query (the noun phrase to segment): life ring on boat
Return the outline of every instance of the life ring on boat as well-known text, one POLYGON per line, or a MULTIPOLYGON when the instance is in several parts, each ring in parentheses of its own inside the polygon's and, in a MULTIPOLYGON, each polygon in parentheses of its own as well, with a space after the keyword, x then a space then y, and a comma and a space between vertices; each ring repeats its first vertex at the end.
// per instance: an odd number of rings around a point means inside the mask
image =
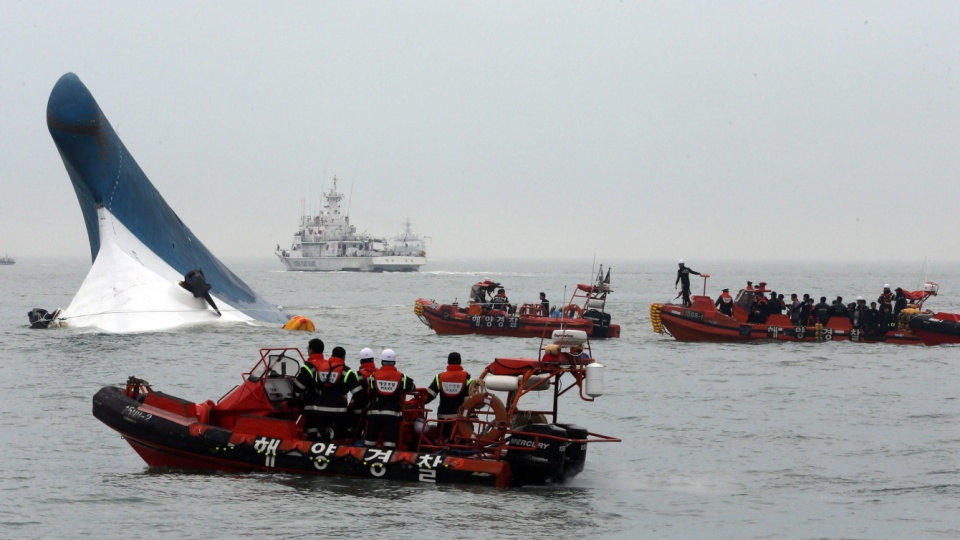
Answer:
POLYGON ((504 433, 504 428, 507 424, 507 416, 504 404, 496 395, 485 392, 481 392, 468 397, 458 411, 457 428, 457 435, 466 438, 477 438, 490 441, 498 441, 504 433), (494 417, 492 421, 487 419, 488 424, 482 424, 484 429, 478 434, 474 434, 472 419, 483 406, 489 407, 494 417))
POLYGON ((581 318, 583 312, 582 308, 574 304, 569 304, 563 308, 562 313, 565 318, 581 318))
POLYGON ((522 316, 527 316, 534 315, 532 308, 532 306, 528 304, 525 304, 520 307, 519 314, 522 316))

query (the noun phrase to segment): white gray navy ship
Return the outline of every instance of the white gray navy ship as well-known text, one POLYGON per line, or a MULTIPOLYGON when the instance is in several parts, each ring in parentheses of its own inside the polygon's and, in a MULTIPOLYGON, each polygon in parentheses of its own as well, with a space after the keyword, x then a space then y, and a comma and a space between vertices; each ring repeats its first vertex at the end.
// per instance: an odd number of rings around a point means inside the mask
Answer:
POLYGON ((278 244, 275 253, 288 270, 297 271, 409 272, 418 270, 426 261, 425 239, 412 231, 412 224, 408 218, 403 232, 391 238, 376 238, 364 233, 357 233, 356 226, 350 224, 349 216, 341 211, 342 193, 337 191, 337 180, 334 176, 332 189, 323 194, 324 202, 320 214, 302 213, 299 229, 294 236, 290 249, 281 249, 278 244))

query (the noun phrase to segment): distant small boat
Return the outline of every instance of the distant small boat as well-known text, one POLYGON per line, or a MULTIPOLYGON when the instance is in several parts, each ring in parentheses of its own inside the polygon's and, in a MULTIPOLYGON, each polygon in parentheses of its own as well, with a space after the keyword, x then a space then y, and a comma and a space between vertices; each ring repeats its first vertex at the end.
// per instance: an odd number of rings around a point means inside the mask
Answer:
POLYGON ((456 301, 452 304, 440 304, 430 299, 420 298, 415 301, 414 312, 423 323, 440 335, 457 334, 476 334, 517 337, 543 337, 560 330, 582 331, 591 337, 620 338, 620 325, 611 323, 611 315, 605 311, 606 296, 612 292, 610 284, 610 270, 604 275, 602 266, 593 284, 578 284, 572 295, 569 303, 552 314, 540 303, 516 305, 497 302, 492 292, 500 288, 500 284, 486 279, 471 286, 470 302, 463 308, 456 301))
POLYGON ((5 254, 1 259, 0 257, 0 265, 11 265, 15 264, 16 261, 11 257, 10 257, 5 254))

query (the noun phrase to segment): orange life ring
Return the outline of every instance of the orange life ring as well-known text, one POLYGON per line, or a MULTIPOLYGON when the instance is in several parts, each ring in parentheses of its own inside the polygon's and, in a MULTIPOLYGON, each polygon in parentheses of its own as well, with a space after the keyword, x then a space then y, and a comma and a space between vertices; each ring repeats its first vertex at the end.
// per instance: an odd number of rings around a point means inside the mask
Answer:
POLYGON ((486 404, 493 411, 494 421, 486 420, 490 424, 483 424, 487 429, 475 437, 490 441, 497 441, 502 437, 507 421, 507 416, 504 404, 496 395, 485 392, 481 392, 468 397, 458 411, 457 429, 458 435, 465 437, 474 437, 471 416, 486 404))
POLYGON ((569 304, 563 308, 562 313, 565 318, 578 318, 582 317, 583 312, 582 308, 574 304, 569 304))

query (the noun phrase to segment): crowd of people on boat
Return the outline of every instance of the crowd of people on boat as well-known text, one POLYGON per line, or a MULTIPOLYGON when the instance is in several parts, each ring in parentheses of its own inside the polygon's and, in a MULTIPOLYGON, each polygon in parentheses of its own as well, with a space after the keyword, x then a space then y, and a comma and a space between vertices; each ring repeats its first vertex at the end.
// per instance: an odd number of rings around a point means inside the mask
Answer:
MULTIPOLYGON (((748 281, 746 288, 740 291, 737 298, 742 298, 742 293, 746 291, 751 292, 752 299, 749 303, 748 323, 763 324, 773 315, 787 315, 794 326, 826 326, 831 319, 843 317, 849 320, 853 328, 860 329, 868 335, 881 335, 904 324, 900 314, 911 305, 902 288, 891 289, 890 284, 884 284, 883 289, 877 300, 868 304, 862 296, 858 296, 854 302, 845 303, 842 296, 838 296, 828 304, 826 296, 821 296, 818 303, 807 292, 800 297, 795 293, 790 294, 790 298, 786 299, 784 294, 766 290, 766 283, 760 282, 757 288, 753 288, 753 283, 748 281)), ((718 311, 733 317, 734 300, 728 289, 724 289, 715 302, 718 311)))
MULTIPOLYGON (((314 338, 308 342, 308 357, 297 374, 295 382, 303 407, 305 436, 310 440, 327 441, 338 439, 353 439, 367 447, 397 448, 405 401, 409 393, 416 389, 413 380, 396 368, 397 354, 393 349, 384 349, 380 354, 380 366, 377 368, 372 348, 363 348, 359 354, 359 365, 356 372, 346 365, 346 350, 341 346, 334 347, 328 358, 324 354, 325 344, 320 338, 314 338)), ((448 355, 446 369, 434 377, 426 390, 425 404, 439 398, 437 414, 440 438, 450 437, 454 422, 441 422, 455 418, 468 393, 472 378, 462 367, 460 353, 452 352, 448 355)))

